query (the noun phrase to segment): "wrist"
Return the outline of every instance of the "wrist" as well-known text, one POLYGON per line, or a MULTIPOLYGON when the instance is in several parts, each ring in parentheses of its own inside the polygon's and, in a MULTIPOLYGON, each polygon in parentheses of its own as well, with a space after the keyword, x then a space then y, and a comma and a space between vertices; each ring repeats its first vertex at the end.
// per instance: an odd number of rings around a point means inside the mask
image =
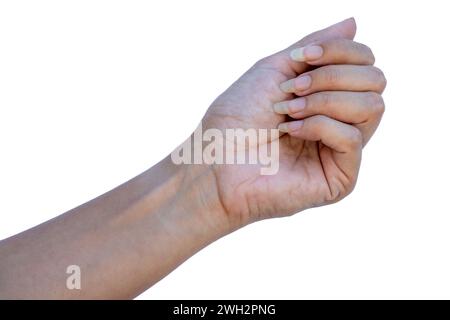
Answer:
POLYGON ((193 233, 192 236, 205 245, 237 229, 239 226, 229 219, 223 206, 220 200, 219 192, 214 171, 211 165, 203 164, 174 164, 169 156, 167 157, 157 165, 163 169, 158 171, 167 173, 162 179, 162 185, 161 192, 169 194, 165 200, 164 208, 161 212, 168 212, 163 216, 171 221, 168 225, 180 226, 193 233))

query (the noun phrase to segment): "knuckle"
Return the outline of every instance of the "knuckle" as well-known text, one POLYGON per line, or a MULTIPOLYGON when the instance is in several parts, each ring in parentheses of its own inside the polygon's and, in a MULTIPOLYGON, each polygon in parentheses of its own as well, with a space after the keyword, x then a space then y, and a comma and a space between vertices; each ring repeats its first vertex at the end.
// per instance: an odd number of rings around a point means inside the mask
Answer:
POLYGON ((364 44, 361 44, 362 47, 366 54, 367 58, 367 63, 371 65, 373 65, 375 63, 375 59, 376 60, 372 50, 370 47, 364 44))
POLYGON ((351 132, 347 138, 347 142, 349 147, 353 149, 358 148, 363 145, 363 136, 360 130, 355 127, 352 128, 354 128, 351 132))
POLYGON ((338 84, 341 78, 341 75, 340 70, 334 67, 323 68, 324 75, 323 76, 325 82, 330 85, 334 85, 338 84))
POLYGON ((376 76, 376 80, 378 85, 379 91, 381 92, 385 89, 387 84, 387 80, 382 70, 376 67, 373 67, 374 72, 376 76))
POLYGON ((332 103, 332 94, 329 92, 322 92, 317 95, 320 97, 320 107, 325 109, 329 109, 331 107, 332 103))
POLYGON ((373 114, 377 117, 381 117, 383 114, 385 110, 385 106, 384 101, 381 95, 375 92, 369 92, 365 94, 367 94, 367 98, 368 104, 373 114))
POLYGON ((331 93, 329 92, 318 92, 320 93, 315 93, 305 97, 307 102, 305 107, 311 111, 320 112, 324 110, 326 110, 330 108, 332 104, 332 100, 331 93))

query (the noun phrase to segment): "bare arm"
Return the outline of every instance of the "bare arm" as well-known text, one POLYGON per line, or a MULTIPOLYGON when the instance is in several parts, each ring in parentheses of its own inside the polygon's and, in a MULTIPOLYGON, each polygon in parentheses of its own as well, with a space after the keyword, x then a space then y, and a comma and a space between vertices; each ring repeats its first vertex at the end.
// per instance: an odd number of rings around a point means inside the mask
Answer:
POLYGON ((355 186, 361 159, 362 148, 369 140, 380 122, 384 107, 381 95, 386 83, 383 73, 373 66, 374 58, 369 48, 352 40, 356 30, 355 22, 350 19, 308 36, 286 49, 260 60, 211 104, 202 122, 203 129, 221 133, 229 128, 258 130, 279 128, 277 135, 247 146, 236 145, 237 150, 256 151, 279 145, 279 156, 276 160, 276 170, 270 175, 262 175, 263 164, 176 164, 168 157, 149 170, 111 191, 46 223, 0 242, 0 298, 132 298, 147 289, 200 249, 219 238, 250 223, 266 218, 287 216, 309 208, 336 202, 349 194, 355 186), (81 273, 81 290, 72 290, 67 287, 67 266, 78 265, 81 273))
POLYGON ((0 298, 132 298, 145 290, 163 277, 186 259, 204 246, 230 231, 230 226, 221 213, 221 208, 216 206, 217 193, 215 189, 211 170, 203 166, 177 166, 171 163, 170 158, 166 158, 154 167, 113 190, 56 218, 27 231, 0 242, 0 298), (81 290, 69 290, 66 286, 66 281, 69 276, 66 272, 68 265, 79 265, 81 273, 81 290))

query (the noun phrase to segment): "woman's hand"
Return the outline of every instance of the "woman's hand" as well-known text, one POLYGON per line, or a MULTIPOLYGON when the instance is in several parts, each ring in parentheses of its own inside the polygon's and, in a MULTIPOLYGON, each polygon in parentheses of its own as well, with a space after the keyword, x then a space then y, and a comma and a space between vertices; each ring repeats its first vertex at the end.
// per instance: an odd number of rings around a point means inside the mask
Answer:
POLYGON ((203 129, 273 129, 278 127, 283 134, 248 147, 258 149, 279 143, 279 171, 273 175, 261 175, 261 165, 222 164, 178 165, 169 157, 131 180, 105 194, 38 226, 0 242, 0 298, 79 299, 131 298, 151 286, 200 249, 233 230, 259 219, 290 214, 312 207, 337 201, 348 194, 355 185, 363 147, 375 130, 383 112, 383 102, 380 95, 386 83, 382 72, 373 67, 374 57, 367 47, 352 41, 356 28, 353 20, 346 21, 311 35, 287 49, 259 61, 227 90, 213 102, 202 122, 203 129))
POLYGON ((213 103, 207 112, 202 123, 204 129, 217 128, 222 130, 227 128, 260 129, 278 128, 285 134, 275 138, 279 140, 279 171, 273 175, 260 175, 260 166, 250 165, 230 165, 222 164, 213 166, 218 193, 218 199, 232 225, 238 227, 260 219, 289 215, 305 209, 335 202, 349 194, 355 186, 360 164, 362 147, 371 137, 382 117, 384 106, 381 95, 386 85, 386 80, 382 72, 373 65, 375 59, 369 48, 352 40, 356 31, 354 19, 350 19, 308 36, 291 47, 259 61, 219 97, 213 103))

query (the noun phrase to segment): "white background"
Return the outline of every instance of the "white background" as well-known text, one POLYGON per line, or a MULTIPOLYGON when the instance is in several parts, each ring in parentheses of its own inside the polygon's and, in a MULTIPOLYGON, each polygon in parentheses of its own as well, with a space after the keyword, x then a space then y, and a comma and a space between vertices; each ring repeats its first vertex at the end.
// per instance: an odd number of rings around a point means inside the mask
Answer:
POLYGON ((449 144, 449 19, 445 1, 110 1, 0 1, 0 238, 7 237, 49 219, 110 189, 143 171, 160 160, 190 134, 213 99, 258 59, 287 46, 310 32, 354 15, 359 28, 356 40, 370 45, 388 79, 388 87, 384 95, 387 108, 383 122, 365 152, 357 188, 351 196, 336 205, 307 211, 293 217, 257 223, 221 239, 196 255, 139 298, 151 298, 450 298, 450 275, 449 144))

